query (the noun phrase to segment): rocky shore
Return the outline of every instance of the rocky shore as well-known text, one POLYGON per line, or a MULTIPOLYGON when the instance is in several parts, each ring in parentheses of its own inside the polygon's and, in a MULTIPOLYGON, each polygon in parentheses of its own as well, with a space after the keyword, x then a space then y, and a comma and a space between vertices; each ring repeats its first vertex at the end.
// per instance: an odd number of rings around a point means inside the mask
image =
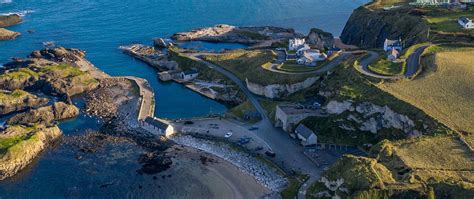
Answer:
POLYGON ((39 97, 22 90, 8 91, 5 90, 3 91, 0 90, 0 116, 3 115, 10 114, 10 113, 23 111, 30 108, 35 108, 43 106, 47 104, 49 100, 46 98, 39 97))
POLYGON ((7 27, 21 23, 22 19, 21 19, 20 15, 16 14, 10 14, 12 15, 0 16, 0 41, 5 40, 12 40, 21 35, 20 33, 11 31, 3 28, 7 27))
POLYGON ((33 128, 26 128, 19 126, 12 126, 0 133, 0 140, 19 140, 16 144, 10 146, 6 146, 2 143, 0 157, 0 181, 10 177, 11 177, 20 171, 33 161, 41 152, 59 138, 62 134, 61 130, 57 126, 49 127, 42 126, 33 128))
POLYGON ((216 156, 225 160, 229 162, 237 167, 243 172, 248 174, 254 177, 257 182, 271 190, 276 192, 280 190, 287 185, 286 179, 278 174, 277 174, 275 170, 261 162, 251 155, 233 150, 228 146, 223 144, 219 144, 206 140, 190 137, 192 136, 179 136, 175 137, 170 138, 178 144, 198 149, 216 156))
POLYGON ((193 30, 189 32, 183 32, 175 33, 172 37, 172 39, 180 41, 189 41, 193 40, 215 42, 239 43, 252 45, 261 43, 266 41, 273 40, 281 40, 298 37, 304 37, 304 35, 297 33, 292 29, 282 28, 269 26, 257 27, 238 27, 224 24, 220 24, 213 27, 201 28, 193 30))
POLYGON ((8 120, 7 123, 9 125, 14 125, 33 126, 37 124, 43 124, 48 126, 52 126, 55 121, 59 121, 76 117, 79 113, 79 109, 75 106, 66 104, 62 102, 57 102, 53 104, 53 105, 27 111, 27 112, 17 114, 8 120))

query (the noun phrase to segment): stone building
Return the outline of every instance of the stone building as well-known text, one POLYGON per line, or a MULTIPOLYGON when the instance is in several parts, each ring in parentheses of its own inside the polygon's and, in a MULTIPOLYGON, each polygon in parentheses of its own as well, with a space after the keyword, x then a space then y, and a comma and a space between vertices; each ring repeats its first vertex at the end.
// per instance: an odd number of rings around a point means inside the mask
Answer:
POLYGON ((295 129, 296 125, 300 123, 300 122, 308 117, 315 116, 319 115, 319 112, 314 109, 309 109, 301 105, 297 104, 285 104, 283 105, 278 105, 276 109, 275 118, 276 122, 275 126, 278 127, 282 127, 283 130, 287 132, 291 132, 295 129))

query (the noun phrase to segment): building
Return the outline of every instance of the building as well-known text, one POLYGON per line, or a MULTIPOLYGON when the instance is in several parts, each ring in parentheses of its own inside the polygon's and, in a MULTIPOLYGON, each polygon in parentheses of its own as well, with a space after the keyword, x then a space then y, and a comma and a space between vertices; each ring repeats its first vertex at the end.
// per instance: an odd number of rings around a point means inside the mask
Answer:
POLYGON ((296 125, 300 123, 300 122, 308 117, 320 115, 318 111, 314 109, 308 109, 307 107, 297 104, 281 104, 283 105, 278 105, 276 108, 275 119, 276 121, 275 126, 278 127, 282 127, 283 130, 287 132, 291 132, 295 129, 296 125))
POLYGON ((138 123, 140 123, 140 127, 148 131, 153 134, 158 135, 164 135, 169 136, 173 134, 174 134, 174 127, 171 125, 169 125, 157 118, 148 117, 144 120, 142 120, 138 123))
POLYGON ((449 4, 454 0, 416 0, 413 4, 417 5, 432 6, 448 4, 449 4))
POLYGON ((298 39, 300 38, 296 38, 292 39, 289 39, 289 45, 288 49, 291 51, 295 51, 299 49, 305 45, 305 40, 304 38, 298 39))
POLYGON ((297 49, 296 54, 297 56, 301 56, 306 52, 304 51, 311 50, 310 46, 307 44, 305 44, 301 46, 299 47, 301 48, 297 49))
POLYGON ((185 81, 190 81, 198 77, 199 74, 197 70, 191 69, 193 70, 186 70, 181 72, 180 74, 180 78, 185 81))
POLYGON ((324 53, 319 52, 321 51, 314 49, 310 49, 312 50, 305 50, 303 54, 297 61, 298 64, 309 66, 316 66, 318 60, 319 61, 323 61, 327 59, 327 55, 324 53))
POLYGON ((316 145, 317 143, 317 136, 311 129, 307 128, 304 124, 300 124, 295 130, 295 133, 298 139, 301 140, 301 144, 304 146, 312 145, 316 145))
POLYGON ((395 49, 399 51, 402 51, 402 41, 401 39, 397 40, 392 40, 386 39, 384 43, 384 51, 387 52, 392 51, 390 50, 395 49))
POLYGON ((461 17, 458 19, 458 23, 465 29, 472 29, 474 28, 474 24, 472 20, 466 17, 461 17))
POLYGON ((394 60, 398 59, 400 52, 398 50, 394 49, 392 49, 388 55, 387 57, 389 61, 396 61, 394 60))

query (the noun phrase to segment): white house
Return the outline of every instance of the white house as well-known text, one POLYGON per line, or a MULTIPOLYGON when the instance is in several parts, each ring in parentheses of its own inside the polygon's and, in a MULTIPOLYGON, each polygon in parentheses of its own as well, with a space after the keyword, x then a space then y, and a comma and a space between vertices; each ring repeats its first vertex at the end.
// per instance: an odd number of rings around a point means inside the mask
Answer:
POLYGON ((174 127, 163 122, 156 118, 148 117, 144 120, 141 120, 140 123, 140 127, 146 130, 155 135, 161 135, 170 136, 174 134, 174 127))
POLYGON ((317 143, 317 136, 311 129, 307 128, 304 124, 300 124, 295 130, 295 133, 298 139, 301 140, 301 144, 305 146, 312 145, 316 145, 317 143))
POLYGON ((292 39, 289 39, 289 45, 288 49, 291 51, 295 51, 299 49, 305 45, 305 40, 304 38, 298 39, 300 38, 296 38, 292 39))
POLYGON ((185 81, 189 81, 195 79, 199 74, 197 70, 185 70, 187 71, 182 71, 180 75, 181 79, 185 81))
POLYGON ((321 51, 314 49, 310 49, 312 50, 307 50, 303 52, 303 54, 297 61, 298 65, 299 64, 310 66, 316 66, 316 62, 319 61, 323 61, 327 59, 327 55, 324 53, 319 52, 321 51))
POLYGON ((401 39, 397 40, 392 40, 386 39, 384 43, 384 51, 387 52, 392 51, 390 50, 395 49, 399 51, 402 51, 402 43, 401 39))
POLYGON ((461 17, 458 19, 458 23, 465 29, 472 29, 474 28, 474 24, 472 20, 466 17, 461 17))

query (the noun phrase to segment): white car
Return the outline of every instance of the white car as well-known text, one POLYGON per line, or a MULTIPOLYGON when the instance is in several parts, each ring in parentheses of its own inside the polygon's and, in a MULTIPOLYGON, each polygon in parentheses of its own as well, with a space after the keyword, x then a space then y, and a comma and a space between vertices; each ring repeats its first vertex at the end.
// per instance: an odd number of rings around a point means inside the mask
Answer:
POLYGON ((230 131, 228 132, 224 135, 225 138, 229 138, 234 134, 230 131))

